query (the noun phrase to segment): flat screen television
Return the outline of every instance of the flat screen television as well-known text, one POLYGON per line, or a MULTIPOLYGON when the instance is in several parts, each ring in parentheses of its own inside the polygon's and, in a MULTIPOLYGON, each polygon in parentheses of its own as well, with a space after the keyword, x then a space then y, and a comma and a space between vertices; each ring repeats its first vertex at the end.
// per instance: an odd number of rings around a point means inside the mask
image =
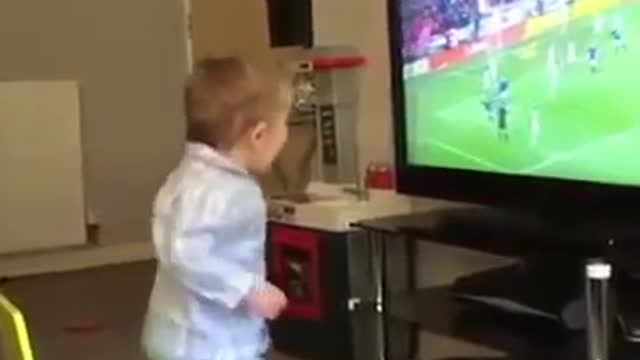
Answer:
POLYGON ((612 214, 640 207, 640 0, 388 0, 398 189, 402 193, 538 210, 581 213, 586 210, 612 214))

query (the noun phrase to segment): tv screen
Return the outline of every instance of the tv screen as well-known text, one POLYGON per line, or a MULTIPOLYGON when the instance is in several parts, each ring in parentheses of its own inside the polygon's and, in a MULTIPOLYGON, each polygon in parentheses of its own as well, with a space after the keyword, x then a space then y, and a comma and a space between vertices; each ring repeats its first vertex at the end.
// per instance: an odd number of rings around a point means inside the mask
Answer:
POLYGON ((640 96, 636 93, 640 80, 640 8, 640 1, 632 0, 389 0, 395 80, 396 133, 401 172, 420 178, 432 173, 437 181, 452 179, 459 185, 474 186, 468 182, 496 180, 521 190, 551 186, 535 179, 560 180, 554 184, 556 191, 561 186, 572 184, 640 186, 640 96), (500 179, 492 174, 514 176, 508 180, 500 179))

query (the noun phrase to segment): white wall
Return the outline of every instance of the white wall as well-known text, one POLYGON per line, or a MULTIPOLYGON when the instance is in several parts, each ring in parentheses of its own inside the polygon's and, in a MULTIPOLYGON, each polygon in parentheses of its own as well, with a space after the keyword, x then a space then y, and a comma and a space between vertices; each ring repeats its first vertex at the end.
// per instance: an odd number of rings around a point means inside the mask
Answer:
POLYGON ((68 0, 45 1, 37 0, 3 0, 0 13, 0 80, 76 80, 80 87, 83 152, 87 200, 101 224, 100 241, 104 243, 130 242, 149 239, 149 210, 154 193, 179 154, 183 131, 181 89, 186 71, 185 30, 182 2, 173 0, 116 0, 102 1, 68 0))
POLYGON ((269 52, 269 39, 266 0, 235 0, 231 1, 209 0, 191 0, 194 59, 198 59, 207 56, 241 55, 255 57, 261 57, 269 52))

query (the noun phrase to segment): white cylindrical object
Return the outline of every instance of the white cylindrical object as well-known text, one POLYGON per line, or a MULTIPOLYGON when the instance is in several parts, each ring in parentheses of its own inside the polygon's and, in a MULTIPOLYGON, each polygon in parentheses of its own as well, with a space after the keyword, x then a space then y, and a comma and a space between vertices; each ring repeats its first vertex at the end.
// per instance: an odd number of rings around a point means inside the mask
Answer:
POLYGON ((612 274, 612 270, 611 265, 601 260, 592 260, 586 266, 586 272, 585 293, 587 317, 587 343, 589 360, 609 360, 609 349, 611 333, 611 322, 609 296, 609 284, 612 274))

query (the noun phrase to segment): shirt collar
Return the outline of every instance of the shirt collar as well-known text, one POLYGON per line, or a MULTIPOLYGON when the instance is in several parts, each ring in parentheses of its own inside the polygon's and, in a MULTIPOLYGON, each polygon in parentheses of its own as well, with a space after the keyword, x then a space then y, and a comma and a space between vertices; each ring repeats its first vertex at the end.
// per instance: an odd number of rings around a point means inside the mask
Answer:
POLYGON ((206 165, 231 171, 243 174, 248 174, 248 171, 242 166, 234 162, 229 158, 207 145, 201 143, 189 142, 186 146, 186 155, 190 158, 205 163, 206 165))

